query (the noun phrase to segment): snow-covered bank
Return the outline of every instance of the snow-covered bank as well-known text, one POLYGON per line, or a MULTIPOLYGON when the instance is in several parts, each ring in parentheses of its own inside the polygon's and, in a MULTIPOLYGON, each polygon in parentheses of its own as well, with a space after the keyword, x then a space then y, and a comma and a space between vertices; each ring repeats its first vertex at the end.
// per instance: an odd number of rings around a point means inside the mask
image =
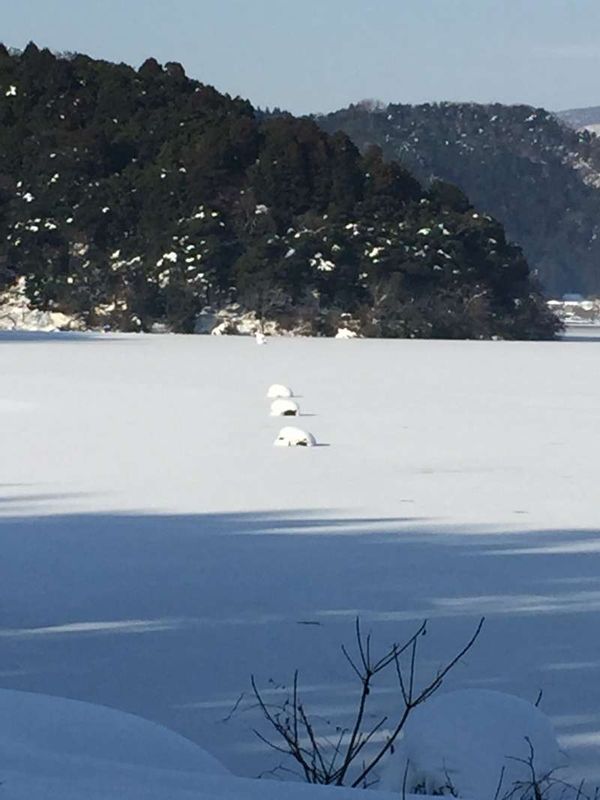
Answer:
POLYGON ((600 341, 600 324, 567 324, 561 339, 567 341, 600 341))
MULTIPOLYGON (((235 777, 200 747, 163 727, 134 716, 100 706, 45 695, 0 689, 0 736, 2 791, 6 800, 113 800, 118 797, 128 800, 189 800, 234 800, 354 800, 359 790, 328 788, 235 777)), ((415 797, 406 791, 406 763, 412 770, 410 784, 438 795, 442 786, 450 785, 459 797, 492 799, 500 774, 504 775, 504 796, 514 787, 530 781, 528 765, 515 757, 527 749, 523 734, 535 749, 541 792, 547 789, 544 779, 562 761, 550 724, 535 707, 516 698, 487 690, 471 691, 442 695, 418 710, 405 740, 387 765, 379 792, 359 795, 374 800, 390 800, 403 794, 411 800, 415 797), (506 759, 505 752, 516 754, 506 759)))
POLYGON ((0 331, 26 331, 49 332, 72 330, 82 330, 83 326, 80 320, 73 316, 68 315, 58 311, 44 311, 32 308, 30 301, 25 292, 25 279, 21 278, 13 287, 0 294, 0 331))
POLYGON ((549 308, 568 326, 581 326, 585 327, 590 326, 600 327, 600 299, 582 299, 578 300, 552 300, 548 302, 549 308))
MULTIPOLYGON (((523 343, 273 339, 263 348, 248 338, 108 335, 1 336, 3 458, 0 464, 0 592, 1 686, 87 700, 125 710, 162 723, 201 744, 237 774, 254 776, 278 762, 251 734, 259 716, 246 704, 249 673, 254 672, 262 686, 285 680, 299 666, 307 703, 338 719, 348 714, 352 704, 352 677, 339 655, 339 643, 352 640, 351 621, 359 612, 382 646, 407 634, 424 615, 432 620, 422 667, 428 673, 469 634, 481 613, 489 616, 483 636, 452 677, 448 688, 477 686, 501 689, 531 700, 544 688, 543 708, 551 717, 579 775, 600 780, 600 644, 593 634, 600 616, 600 519, 594 442, 600 438, 598 348, 594 342, 523 343), (272 448, 281 420, 269 417, 266 388, 277 381, 291 384, 321 448, 272 448), (241 692, 246 692, 239 714, 227 719, 241 692)), ((376 702, 385 710, 393 695, 382 691, 376 702)))
MULTIPOLYGON (((334 791, 300 785, 292 787, 278 783, 235 778, 201 748, 164 728, 135 717, 97 706, 36 694, 0 690, 0 734, 2 797, 6 800, 163 800, 283 800, 349 800, 356 792, 334 791)), ((385 800, 386 794, 373 796, 385 800)))

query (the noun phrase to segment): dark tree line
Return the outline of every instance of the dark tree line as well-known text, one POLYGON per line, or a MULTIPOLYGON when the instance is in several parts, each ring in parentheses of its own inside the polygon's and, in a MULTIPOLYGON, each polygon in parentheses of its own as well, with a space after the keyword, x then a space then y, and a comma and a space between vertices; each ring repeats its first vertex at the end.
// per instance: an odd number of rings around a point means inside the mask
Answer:
POLYGON ((401 164, 387 161, 376 146, 361 153, 344 133, 326 134, 313 120, 257 113, 247 101, 218 93, 215 89, 187 78, 180 64, 148 60, 137 70, 75 54, 58 57, 31 44, 20 54, 0 48, 0 290, 22 278, 33 305, 80 315, 90 324, 128 330, 147 330, 158 321, 177 331, 191 331, 201 309, 236 304, 263 317, 318 334, 331 334, 341 324, 355 327, 366 335, 395 336, 546 338, 555 334, 557 322, 547 310, 520 249, 507 243, 501 224, 475 211, 462 191, 439 181, 426 188, 401 164))

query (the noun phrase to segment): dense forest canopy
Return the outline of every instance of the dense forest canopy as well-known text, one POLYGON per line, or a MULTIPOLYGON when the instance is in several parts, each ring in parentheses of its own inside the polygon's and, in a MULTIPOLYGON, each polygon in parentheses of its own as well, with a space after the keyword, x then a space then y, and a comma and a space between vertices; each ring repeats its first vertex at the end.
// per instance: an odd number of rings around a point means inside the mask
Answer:
POLYGON ((393 104, 388 106, 365 102, 317 119, 328 132, 344 130, 362 150, 374 144, 381 146, 386 158, 399 160, 426 184, 438 178, 460 186, 480 210, 495 216, 504 225, 509 239, 522 247, 531 269, 538 276, 547 294, 557 296, 570 292, 600 295, 600 141, 591 132, 574 130, 543 109, 520 105, 449 103, 414 105, 393 104))
POLYGON ((461 190, 438 180, 426 189, 403 165, 385 160, 379 147, 366 148, 362 155, 345 133, 326 134, 313 120, 257 114, 247 101, 218 93, 215 89, 187 78, 180 64, 147 60, 138 70, 77 55, 58 57, 31 44, 21 54, 0 49, 0 290, 20 280, 34 306, 79 315, 89 324, 127 330, 149 330, 157 322, 177 331, 192 331, 201 309, 236 304, 282 326, 319 334, 332 334, 340 325, 353 326, 364 335, 533 338, 553 336, 557 323, 544 304, 519 248, 507 243, 501 224, 476 211, 461 190))

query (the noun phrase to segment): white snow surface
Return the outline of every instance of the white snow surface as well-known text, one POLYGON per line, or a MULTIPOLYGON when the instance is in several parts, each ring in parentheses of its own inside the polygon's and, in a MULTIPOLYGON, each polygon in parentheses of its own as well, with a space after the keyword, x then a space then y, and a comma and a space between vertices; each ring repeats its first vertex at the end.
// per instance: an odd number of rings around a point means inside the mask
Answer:
MULTIPOLYGON (((0 332, 2 458, 0 462, 0 687, 74 698, 129 712, 164 725, 199 744, 237 775, 254 777, 279 761, 251 732, 262 724, 248 692, 251 672, 263 688, 287 681, 298 667, 305 705, 328 717, 346 722, 354 702, 354 677, 338 651, 340 643, 352 644, 352 623, 358 613, 379 647, 408 636, 425 616, 431 621, 420 661, 424 679, 467 639, 481 614, 488 618, 479 641, 446 682, 443 691, 470 687, 497 689, 532 700, 544 689, 543 705, 570 760, 573 777, 600 781, 600 641, 594 633, 600 620, 600 523, 597 445, 600 435, 600 340, 593 336, 552 343, 384 341, 357 339, 347 348, 332 339, 270 338, 268 347, 257 347, 252 338, 151 335, 52 334, 0 332), (273 379, 296 385, 303 404, 314 413, 309 427, 323 446, 292 454, 272 446, 280 421, 269 417, 264 394, 273 379), (229 714, 243 692, 238 713, 229 714)), ((373 696, 373 713, 389 713, 396 696, 385 688, 373 696)))
POLYGON ((16 770, 34 756, 42 763, 71 760, 74 766, 84 766, 88 760, 126 766, 153 767, 160 765, 161 769, 189 770, 212 775, 227 775, 228 771, 214 758, 189 740, 158 725, 135 716, 104 707, 81 702, 32 693, 7 690, 0 690, 0 746, 3 756, 3 769, 9 765, 16 770))
POLYGON ((518 785, 528 786, 532 777, 528 761, 532 761, 536 776, 544 793, 550 788, 543 781, 564 764, 550 721, 534 704, 506 693, 483 689, 467 689, 437 695, 417 708, 407 723, 405 735, 389 763, 381 784, 386 788, 401 793, 406 774, 406 788, 410 791, 421 785, 428 794, 448 793, 449 783, 457 797, 489 800, 509 794, 518 785))
POLYGON ((2 795, 5 800, 172 800, 282 800, 317 800, 330 797, 347 800, 356 792, 334 793, 301 785, 289 787, 277 782, 234 778, 211 756, 193 743, 163 727, 131 715, 94 705, 38 694, 0 690, 0 747, 2 754, 2 795))

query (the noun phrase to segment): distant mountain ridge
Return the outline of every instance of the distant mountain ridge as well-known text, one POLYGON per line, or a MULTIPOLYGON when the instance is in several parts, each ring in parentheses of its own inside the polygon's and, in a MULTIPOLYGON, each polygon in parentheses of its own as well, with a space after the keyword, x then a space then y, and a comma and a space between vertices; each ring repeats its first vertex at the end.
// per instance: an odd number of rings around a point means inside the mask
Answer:
POLYGON ((455 184, 467 193, 476 206, 501 221, 510 239, 522 247, 529 263, 549 295, 577 292, 588 295, 600 294, 600 141, 588 131, 576 131, 548 111, 523 105, 509 106, 499 104, 443 103, 416 105, 391 104, 382 108, 362 103, 315 119, 330 134, 341 129, 363 150, 374 144, 380 146, 386 158, 397 159, 426 183, 439 179, 455 184))
POLYGON ((555 112, 556 116, 568 125, 576 130, 585 129, 597 132, 596 129, 600 127, 600 105, 593 107, 586 107, 555 112))
POLYGON ((11 305, 64 313, 88 326, 125 330, 167 330, 189 332, 208 319, 229 308, 246 324, 246 312, 261 325, 269 323, 280 330, 332 335, 342 326, 366 336, 549 338, 557 331, 557 320, 546 308, 520 249, 507 243, 501 224, 474 209, 463 193, 443 182, 425 188, 405 167, 384 160, 377 148, 361 154, 345 134, 329 135, 310 119, 287 116, 264 118, 245 100, 230 97, 187 77, 180 64, 147 60, 138 70, 77 55, 60 58, 31 44, 20 54, 0 47, 0 291, 12 288, 11 305))

